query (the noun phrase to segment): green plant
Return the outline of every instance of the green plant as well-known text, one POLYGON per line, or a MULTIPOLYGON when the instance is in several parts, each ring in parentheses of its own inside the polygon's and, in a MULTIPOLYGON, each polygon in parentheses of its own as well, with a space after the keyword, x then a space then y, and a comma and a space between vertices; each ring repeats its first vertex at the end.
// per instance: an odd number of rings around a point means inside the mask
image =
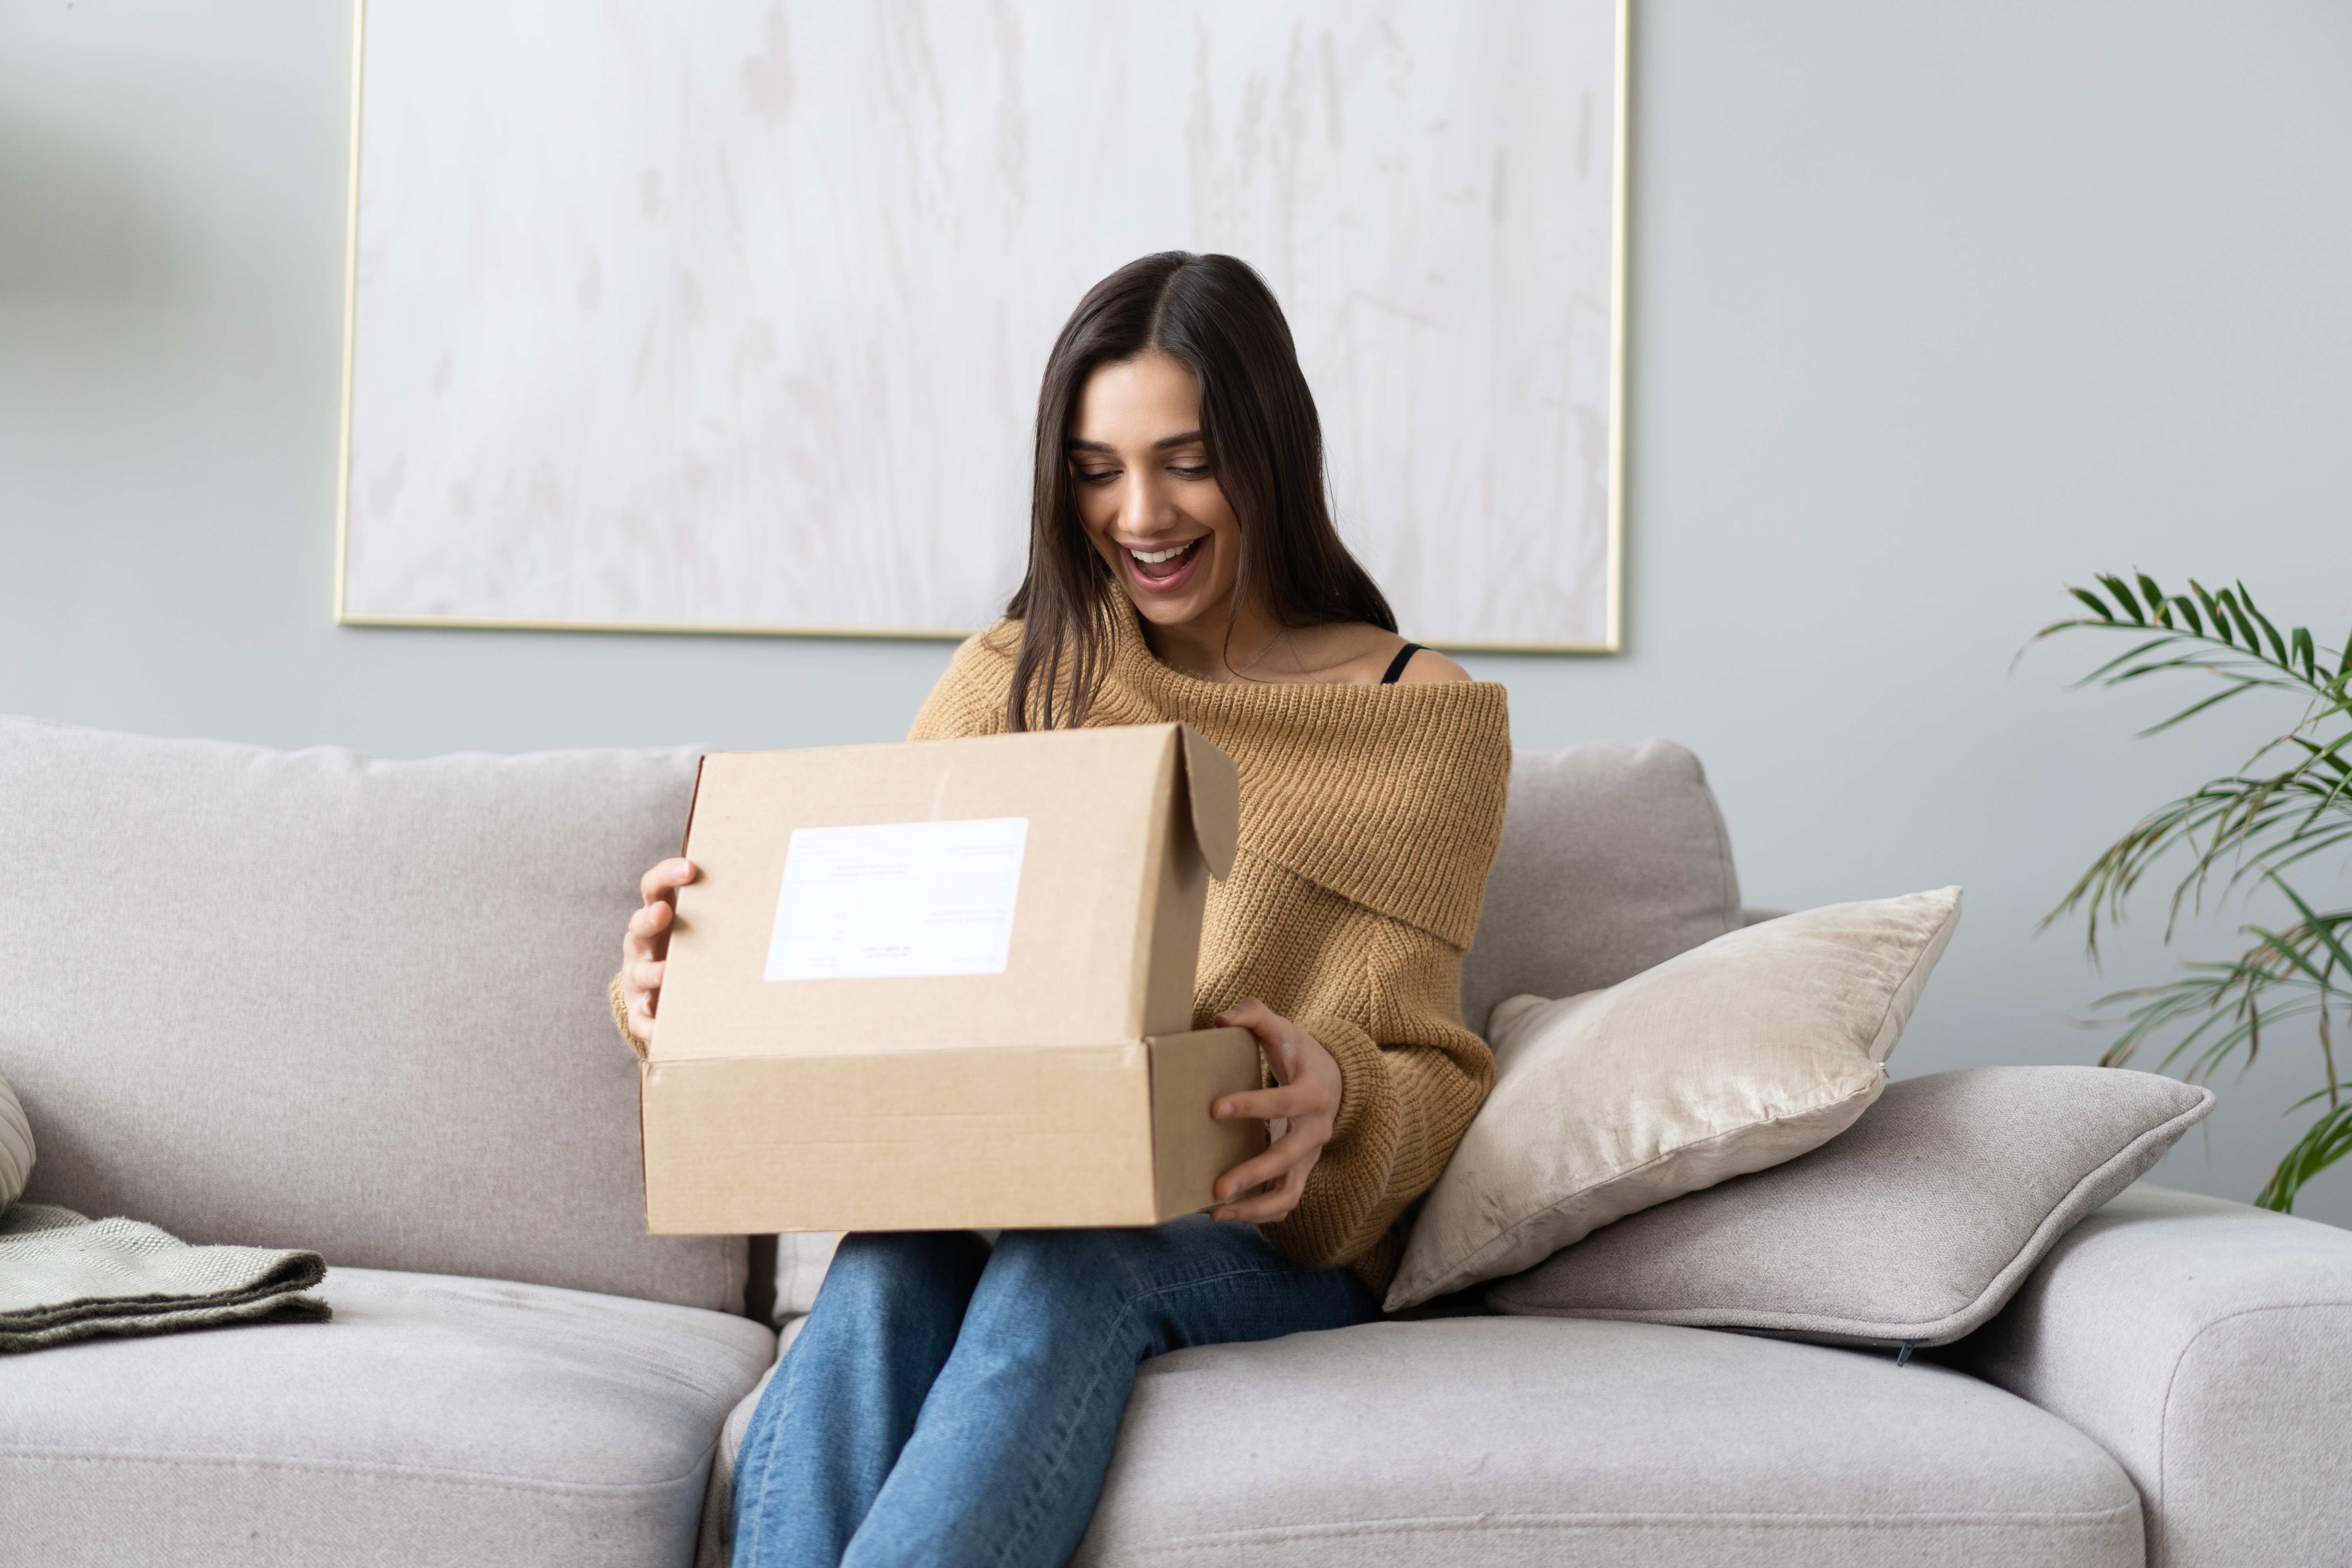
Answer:
POLYGON ((2352 1022, 2352 909, 2319 910, 2300 889, 2303 878, 2329 865, 2313 858, 2352 842, 2352 637, 2343 648, 2322 647, 2299 626, 2284 634, 2265 616, 2242 582, 2212 593, 2190 580, 2188 594, 2167 594, 2147 574, 2098 576, 2099 588, 2067 589, 2090 613, 2045 626, 2027 647, 2062 632, 2086 629, 2133 636, 2136 645, 2074 683, 2111 687, 2179 671, 2220 685, 2145 731, 2152 735, 2252 691, 2285 696, 2302 706, 2294 726, 2259 748, 2241 767, 2150 813, 2106 849, 2042 922, 2043 928, 2079 910, 2085 918, 2087 948, 2096 957, 2102 917, 2120 921, 2128 897, 2159 860, 2187 861, 2172 891, 2164 940, 2170 942, 2182 912, 2262 883, 2280 892, 2297 918, 2275 930, 2250 922, 2239 930, 2252 944, 2231 960, 2190 962, 2179 980, 2102 997, 2122 1031, 2102 1059, 2120 1066, 2154 1037, 2178 1034, 2159 1064, 2193 1081, 2210 1078, 2238 1052, 2251 1068, 2269 1029, 2313 1019, 2325 1084, 2295 1103, 2298 1110, 2326 1100, 2326 1108, 2276 1168, 2256 1202, 2286 1212, 2304 1184, 2352 1151, 2352 1102, 2338 1077, 2334 1035, 2336 1014, 2352 1022))

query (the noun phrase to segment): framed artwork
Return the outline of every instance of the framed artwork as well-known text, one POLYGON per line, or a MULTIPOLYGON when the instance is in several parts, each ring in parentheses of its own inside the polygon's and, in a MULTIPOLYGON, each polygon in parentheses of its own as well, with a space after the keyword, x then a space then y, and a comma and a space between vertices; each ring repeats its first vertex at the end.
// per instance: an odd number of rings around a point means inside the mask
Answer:
POLYGON ((1320 410, 1340 531, 1392 599, 1406 636, 1446 647, 1611 652, 1620 646, 1627 0, 1223 0, 841 4, 835 0, 384 0, 357 16, 338 619, 346 623, 957 637, 993 620, 1022 574, 1036 386, 1055 333, 1087 287, 1136 256, 1170 248, 1233 253, 1259 269, 1284 305, 1320 410))

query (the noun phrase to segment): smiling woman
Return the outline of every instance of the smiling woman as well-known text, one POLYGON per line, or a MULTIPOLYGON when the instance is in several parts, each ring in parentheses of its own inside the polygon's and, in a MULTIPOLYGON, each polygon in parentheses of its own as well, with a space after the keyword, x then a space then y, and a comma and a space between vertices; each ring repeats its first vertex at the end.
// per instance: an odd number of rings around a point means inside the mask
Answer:
MULTIPOLYGON (((1029 571, 1003 621, 963 644, 913 724, 913 740, 949 740, 1025 729, 1184 721, 1239 764, 1241 834, 1229 874, 1209 889, 1193 990, 1194 1024, 1245 1026, 1258 1037, 1270 1081, 1202 1108, 1211 1118, 1266 1121, 1271 1146, 1219 1178, 1213 1212, 1146 1230, 1008 1230, 991 1247, 973 1235, 852 1235, 844 1240, 803 1331, 752 1415, 735 1472, 737 1568, 886 1563, 1060 1564, 1087 1528, 1138 1363, 1170 1350, 1368 1323, 1398 1263, 1407 1207, 1435 1181, 1493 1080, 1490 1053, 1460 1016, 1460 970, 1499 837, 1510 751, 1504 691, 1399 636, 1385 597, 1338 539, 1325 496, 1320 425, 1278 305, 1251 268, 1229 257, 1161 254, 1131 264, 1090 290, 1055 343, 1038 405, 1029 571)), ((675 859, 647 872, 614 992, 617 1019, 634 1039, 655 1029, 673 893, 696 869, 675 859)))
MULTIPOLYGON (((1143 258, 1103 279, 1082 300, 1055 342, 1041 384, 1029 572, 1006 612, 1023 629, 1007 700, 1012 728, 1083 722, 1108 647, 1116 584, 1141 616, 1153 653, 1187 673, 1215 681, 1373 683, 1405 646, 1384 595, 1339 539, 1327 499, 1320 422, 1278 304, 1254 269, 1233 257, 1171 252, 1143 258)), ((1468 679, 1450 658, 1421 650, 1400 671, 1404 681, 1468 679)))
POLYGON ((1102 365, 1087 381, 1074 434, 1067 444, 1081 519, 1092 540, 1128 587, 1181 625, 1232 597, 1240 528, 1216 480, 1198 424, 1197 382, 1188 367, 1156 348, 1125 362, 1102 365), (1205 553, 1212 558, 1207 574, 1195 572, 1205 553))

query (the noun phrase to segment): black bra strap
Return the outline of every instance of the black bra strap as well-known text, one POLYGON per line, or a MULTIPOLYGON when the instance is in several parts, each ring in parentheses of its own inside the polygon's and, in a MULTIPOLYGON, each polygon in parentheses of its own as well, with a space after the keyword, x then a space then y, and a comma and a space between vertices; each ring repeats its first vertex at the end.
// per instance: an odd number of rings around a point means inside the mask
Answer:
POLYGON ((1423 646, 1408 641, 1395 656, 1381 679, 1381 684, 1396 684, 1409 662, 1417 652, 1423 651, 1423 646))

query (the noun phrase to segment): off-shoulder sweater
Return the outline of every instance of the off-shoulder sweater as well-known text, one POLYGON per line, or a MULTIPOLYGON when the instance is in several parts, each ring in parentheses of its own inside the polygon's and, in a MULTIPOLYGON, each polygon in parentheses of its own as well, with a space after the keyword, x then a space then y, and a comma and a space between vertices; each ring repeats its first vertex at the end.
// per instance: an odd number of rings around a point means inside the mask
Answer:
MULTIPOLYGON (((1284 1256, 1308 1266, 1352 1266, 1377 1296, 1384 1292, 1402 1251, 1402 1215, 1437 1178, 1493 1082, 1491 1053, 1460 1015, 1460 974, 1502 828, 1510 753, 1505 688, 1489 681, 1378 685, 1217 683, 1178 672, 1152 656, 1131 608, 1119 603, 1111 660, 1084 722, 1090 726, 1186 721, 1235 758, 1241 781, 1240 846, 1231 875, 1210 887, 1194 995, 1195 1027, 1252 995, 1316 1036, 1338 1061, 1344 1081, 1334 1130, 1294 1214, 1262 1231, 1284 1256)), ((1002 732, 1019 625, 1004 621, 963 643, 916 719, 910 740, 1002 732)))
MULTIPOLYGON (((1460 1015, 1460 973, 1501 831, 1510 760, 1506 692, 1498 683, 1456 682, 1386 685, 1216 683, 1178 672, 1152 656, 1131 607, 1119 603, 1111 660, 1084 722, 1089 726, 1188 722, 1236 759, 1241 784, 1239 846, 1230 876, 1210 884, 1194 994, 1194 1026, 1251 996, 1313 1034, 1335 1057, 1344 1081, 1333 1132, 1292 1215, 1261 1230, 1285 1257, 1311 1267, 1351 1266, 1377 1297, 1384 1294, 1402 1253, 1405 1209, 1434 1183, 1493 1082, 1492 1055, 1460 1015)), ((1002 733, 1019 625, 1005 620, 963 643, 914 721, 911 741, 1002 733)), ((618 975, 609 987, 615 1021, 633 1047, 621 994, 618 975)))

